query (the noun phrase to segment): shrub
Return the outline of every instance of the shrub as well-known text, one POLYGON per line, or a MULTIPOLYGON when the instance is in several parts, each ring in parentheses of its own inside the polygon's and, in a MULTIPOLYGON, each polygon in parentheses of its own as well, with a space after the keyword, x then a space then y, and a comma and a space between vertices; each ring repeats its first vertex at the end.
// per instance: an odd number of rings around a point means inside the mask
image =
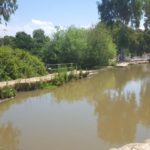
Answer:
POLYGON ((40 59, 34 56, 29 53, 19 49, 13 49, 9 47, 0 47, 0 81, 11 80, 17 79, 20 78, 26 78, 38 76, 44 75, 47 73, 44 65, 40 59))
POLYGON ((0 89, 0 99, 10 98, 15 96, 16 94, 16 93, 15 89, 14 89, 10 87, 5 87, 4 89, 0 89))

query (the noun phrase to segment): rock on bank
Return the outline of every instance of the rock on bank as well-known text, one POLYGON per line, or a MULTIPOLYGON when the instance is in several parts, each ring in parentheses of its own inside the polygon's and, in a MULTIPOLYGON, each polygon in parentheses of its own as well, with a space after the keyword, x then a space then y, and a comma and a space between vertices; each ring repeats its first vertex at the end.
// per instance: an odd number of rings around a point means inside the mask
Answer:
POLYGON ((120 148, 113 148, 109 150, 150 150, 150 139, 146 140, 145 142, 141 143, 134 143, 128 144, 120 148))

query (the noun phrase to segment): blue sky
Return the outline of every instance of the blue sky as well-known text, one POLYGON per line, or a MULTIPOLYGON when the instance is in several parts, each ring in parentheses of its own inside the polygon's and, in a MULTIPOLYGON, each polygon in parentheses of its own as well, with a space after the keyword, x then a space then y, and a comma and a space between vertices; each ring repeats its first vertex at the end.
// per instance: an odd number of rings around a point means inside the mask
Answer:
POLYGON ((31 34, 34 29, 40 28, 44 29, 47 34, 49 34, 54 31, 54 26, 58 25, 62 27, 63 28, 68 26, 73 25, 80 27, 88 27, 98 22, 98 14, 97 9, 96 0, 18 0, 18 9, 15 13, 11 18, 6 28, 3 24, 1 27, 4 30, 0 30, 0 34, 2 35, 6 34, 13 35, 18 31, 23 31, 27 32, 31 34))

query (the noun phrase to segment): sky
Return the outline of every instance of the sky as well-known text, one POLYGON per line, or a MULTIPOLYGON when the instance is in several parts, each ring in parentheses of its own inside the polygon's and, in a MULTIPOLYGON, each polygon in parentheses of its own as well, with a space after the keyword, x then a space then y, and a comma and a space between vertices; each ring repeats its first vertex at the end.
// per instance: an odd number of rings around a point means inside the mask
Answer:
POLYGON ((17 0, 18 2, 18 8, 15 13, 16 14, 12 15, 10 20, 7 24, 7 26, 3 25, 5 24, 0 25, 0 36, 9 35, 14 35, 19 31, 24 31, 32 35, 32 31, 36 29, 42 28, 45 32, 48 36, 49 35, 55 31, 55 26, 60 26, 61 28, 65 28, 69 26, 74 25, 78 27, 83 27, 87 28, 94 24, 98 23, 98 18, 97 3, 96 5, 97 0, 17 0))

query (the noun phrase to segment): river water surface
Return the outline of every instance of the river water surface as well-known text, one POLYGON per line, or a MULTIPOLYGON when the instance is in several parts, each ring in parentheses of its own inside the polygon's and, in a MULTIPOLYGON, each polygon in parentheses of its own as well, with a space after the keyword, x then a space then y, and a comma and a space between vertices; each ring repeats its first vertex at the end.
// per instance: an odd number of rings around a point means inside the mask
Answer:
POLYGON ((14 100, 0 104, 0 150, 107 150, 112 147, 117 147, 132 142, 141 142, 146 139, 150 138, 150 65, 139 65, 135 66, 131 66, 127 68, 117 68, 102 70, 96 75, 90 78, 70 83, 51 91, 39 91, 19 93, 14 100))

